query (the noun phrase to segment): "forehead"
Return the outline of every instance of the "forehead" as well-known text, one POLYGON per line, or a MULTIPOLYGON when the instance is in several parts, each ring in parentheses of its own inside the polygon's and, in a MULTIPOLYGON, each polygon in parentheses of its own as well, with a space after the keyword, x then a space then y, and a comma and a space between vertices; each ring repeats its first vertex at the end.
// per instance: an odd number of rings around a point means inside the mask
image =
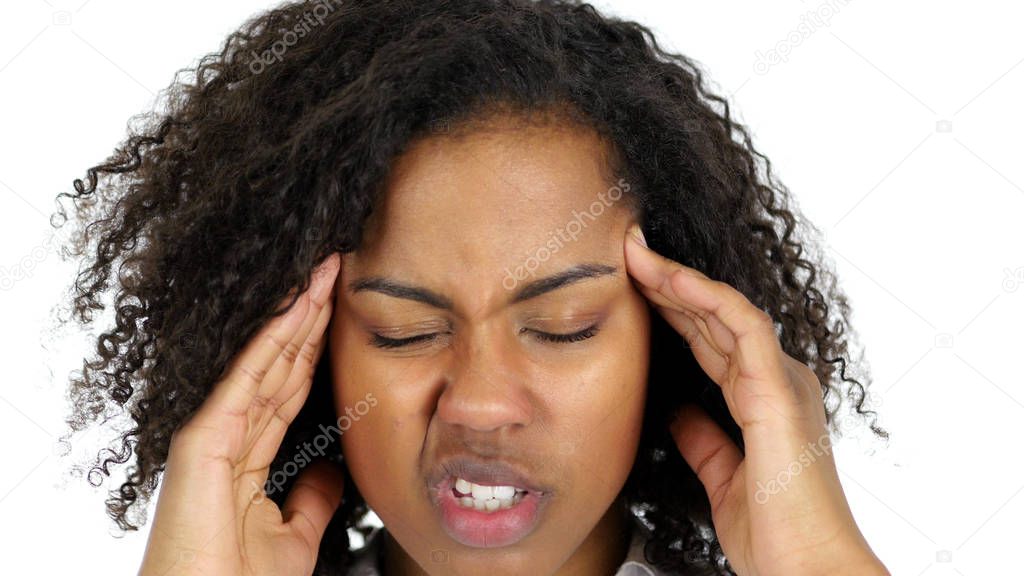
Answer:
POLYGON ((474 291, 500 289, 507 271, 532 260, 538 277, 586 261, 604 261, 614 265, 621 261, 621 237, 614 231, 625 228, 626 194, 610 177, 608 144, 592 131, 566 124, 525 125, 500 118, 458 137, 436 136, 415 142, 394 164, 384 190, 384 196, 367 225, 363 246, 350 257, 349 269, 359 273, 393 276, 457 293, 457 286, 472 286, 474 291))

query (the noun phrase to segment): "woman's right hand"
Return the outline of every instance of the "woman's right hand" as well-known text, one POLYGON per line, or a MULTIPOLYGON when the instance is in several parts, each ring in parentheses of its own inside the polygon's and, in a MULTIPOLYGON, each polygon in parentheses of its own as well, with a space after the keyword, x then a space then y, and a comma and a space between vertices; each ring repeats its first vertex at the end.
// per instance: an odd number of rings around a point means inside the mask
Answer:
POLYGON ((334 286, 340 267, 340 255, 334 253, 314 271, 312 284, 288 313, 273 319, 255 335, 232 361, 195 414, 173 434, 154 519, 139 575, 160 576, 202 574, 311 575, 323 533, 341 500, 343 475, 335 465, 320 459, 301 472, 281 509, 263 491, 271 463, 289 426, 308 396, 314 370, 322 353, 333 306, 334 286))

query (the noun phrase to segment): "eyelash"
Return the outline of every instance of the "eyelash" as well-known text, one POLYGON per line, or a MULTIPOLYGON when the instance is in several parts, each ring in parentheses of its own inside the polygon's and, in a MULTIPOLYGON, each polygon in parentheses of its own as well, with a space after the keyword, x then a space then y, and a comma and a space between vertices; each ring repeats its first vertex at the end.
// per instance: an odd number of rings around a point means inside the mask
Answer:
MULTIPOLYGON (((594 336, 599 329, 599 325, 595 324, 585 329, 574 333, 566 334, 554 334, 536 331, 533 331, 539 340, 555 343, 573 343, 588 339, 594 336)), ((397 339, 388 338, 375 333, 374 332, 371 344, 382 349, 391 349, 409 346, 416 343, 430 341, 437 337, 437 333, 419 335, 408 338, 397 339)))

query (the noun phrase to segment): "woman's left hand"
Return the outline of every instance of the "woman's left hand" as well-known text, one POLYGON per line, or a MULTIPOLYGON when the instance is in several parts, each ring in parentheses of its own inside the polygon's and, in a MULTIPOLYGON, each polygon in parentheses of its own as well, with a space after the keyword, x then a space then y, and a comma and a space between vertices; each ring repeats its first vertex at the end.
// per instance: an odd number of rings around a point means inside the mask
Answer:
POLYGON ((734 288, 654 252, 626 232, 625 265, 640 290, 670 325, 687 340, 696 360, 713 381, 720 386, 731 415, 743 432, 745 455, 705 412, 693 404, 682 408, 670 429, 682 456, 699 477, 709 497, 715 531, 732 568, 741 576, 844 574, 889 574, 858 530, 842 489, 831 450, 820 382, 812 369, 782 351, 771 317, 734 288))

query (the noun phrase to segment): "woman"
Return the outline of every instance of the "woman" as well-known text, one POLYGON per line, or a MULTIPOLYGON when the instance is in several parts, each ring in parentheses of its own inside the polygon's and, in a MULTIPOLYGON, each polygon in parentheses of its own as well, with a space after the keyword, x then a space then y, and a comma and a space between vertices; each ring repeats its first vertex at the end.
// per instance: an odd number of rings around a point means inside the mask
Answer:
POLYGON ((848 305, 821 262, 807 259, 787 197, 722 99, 708 92, 694 61, 661 51, 647 27, 602 16, 589 5, 566 1, 482 0, 391 1, 291 2, 251 20, 171 90, 170 106, 74 187, 81 229, 75 255, 93 254, 75 282, 77 319, 88 323, 117 265, 116 326, 99 337, 98 355, 72 384, 74 430, 126 409, 136 425, 94 463, 94 482, 129 460, 128 479, 110 497, 107 510, 122 529, 137 529, 137 512, 163 480, 141 574, 886 574, 853 522, 828 445, 843 405, 862 417, 865 385, 845 375, 848 305), (91 199, 103 180, 110 199, 98 214, 91 199), (371 509, 385 526, 371 534, 360 522, 371 509), (368 534, 370 545, 355 551, 348 536, 368 534))

